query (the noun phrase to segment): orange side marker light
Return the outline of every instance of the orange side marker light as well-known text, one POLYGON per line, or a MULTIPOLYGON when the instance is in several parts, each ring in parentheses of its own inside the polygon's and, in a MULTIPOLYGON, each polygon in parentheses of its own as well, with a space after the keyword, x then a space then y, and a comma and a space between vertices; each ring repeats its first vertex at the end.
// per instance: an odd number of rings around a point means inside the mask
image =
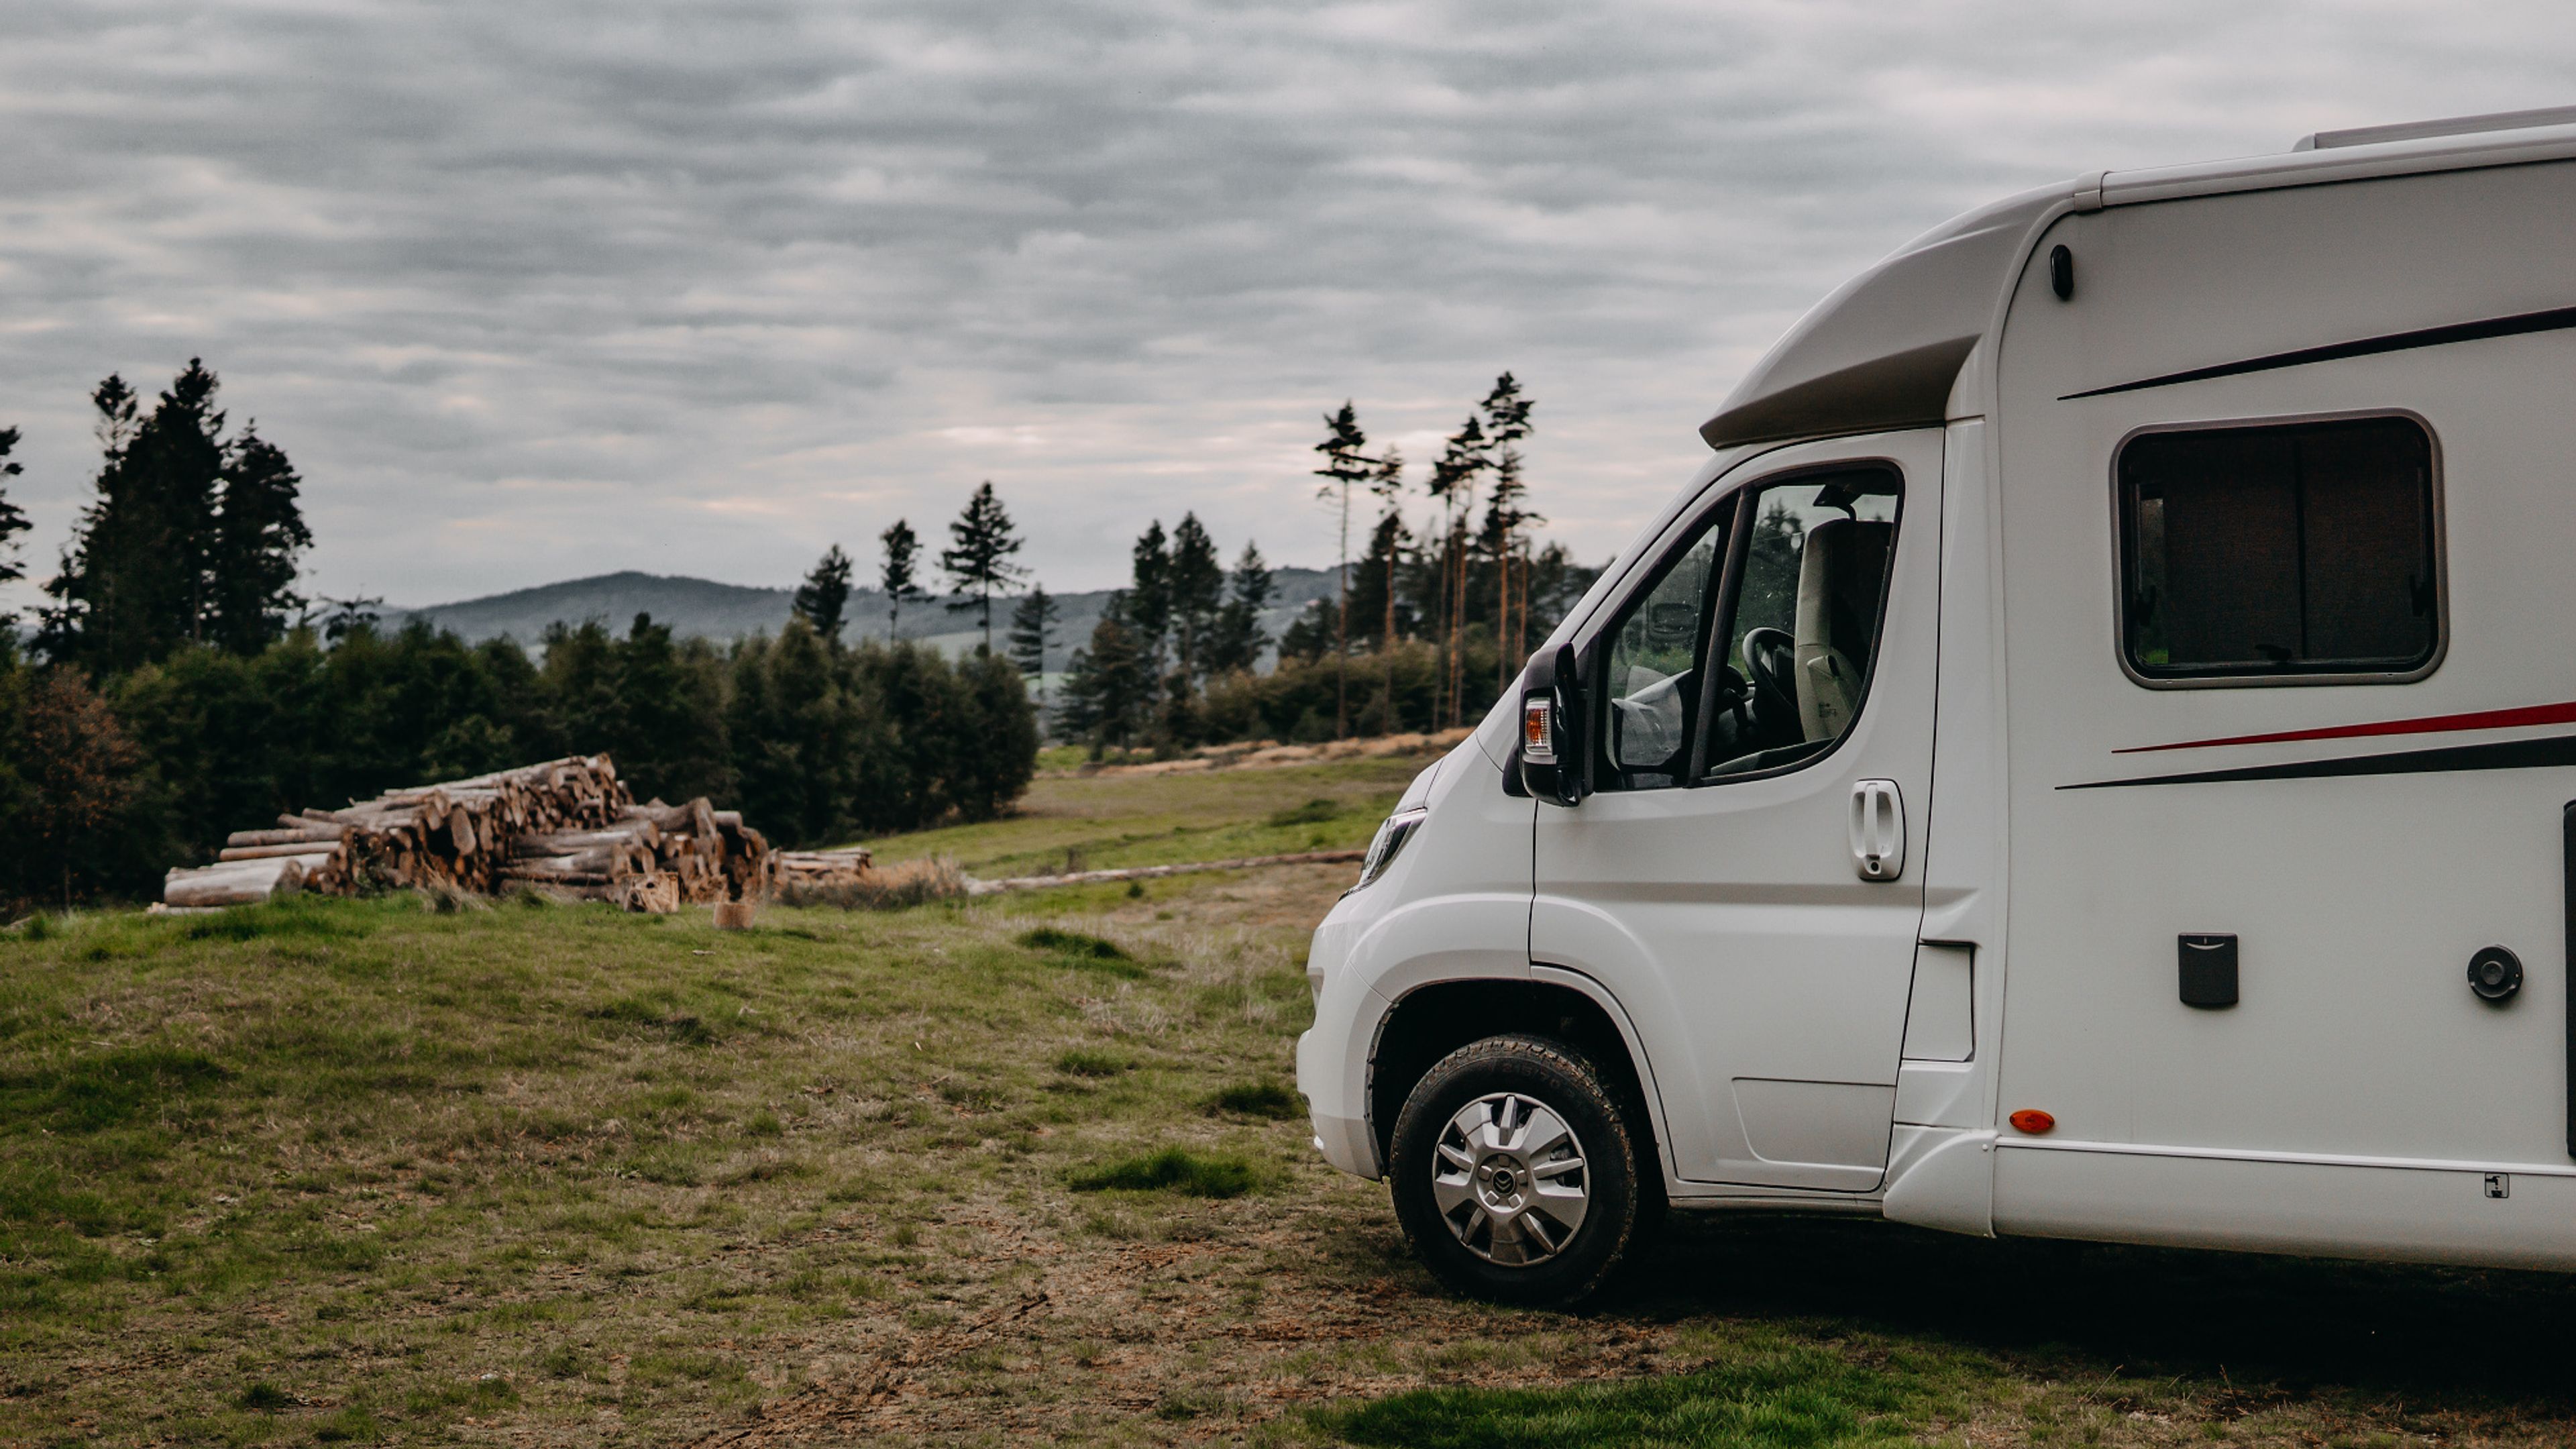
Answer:
POLYGON ((2045 1134, 2053 1130, 2056 1124, 2053 1115, 2045 1111, 2033 1109, 2023 1109, 2012 1112, 2008 1118, 2010 1125, 2018 1131, 2033 1135, 2045 1134))

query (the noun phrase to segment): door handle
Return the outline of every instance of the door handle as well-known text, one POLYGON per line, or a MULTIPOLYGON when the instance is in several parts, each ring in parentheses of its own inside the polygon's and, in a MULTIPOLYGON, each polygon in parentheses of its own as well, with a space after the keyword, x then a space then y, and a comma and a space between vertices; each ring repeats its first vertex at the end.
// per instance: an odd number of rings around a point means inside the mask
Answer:
POLYGON ((1907 833, 1899 786, 1893 780, 1869 779, 1853 783, 1849 817, 1849 842, 1856 872, 1862 879, 1875 882, 1896 881, 1903 873, 1907 833))

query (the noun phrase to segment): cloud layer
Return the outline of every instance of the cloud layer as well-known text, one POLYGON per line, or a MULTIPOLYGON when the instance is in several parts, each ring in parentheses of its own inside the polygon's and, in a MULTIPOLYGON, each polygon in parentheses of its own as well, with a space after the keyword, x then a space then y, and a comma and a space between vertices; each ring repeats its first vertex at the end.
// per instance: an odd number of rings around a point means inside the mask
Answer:
POLYGON ((35 567, 45 572, 89 486, 88 387, 111 369, 152 388, 197 354, 307 475, 313 590, 424 603, 621 567, 782 584, 836 539, 866 560, 895 515, 932 534, 988 476, 1031 534, 1030 561, 1063 589, 1113 583, 1144 520, 1195 508, 1229 548, 1252 535, 1274 559, 1326 560, 1333 528, 1305 473, 1321 410, 1354 396, 1366 426, 1421 458, 1505 366, 1540 400, 1531 459, 1538 506, 1587 557, 1615 550, 1700 456, 1694 426, 1799 310, 1905 237, 1991 196, 2087 170, 2279 149, 2314 129, 2566 102, 2576 31, 2547 6, 1920 4, 1183 3, 1179 0, 737 0, 731 4, 12 0, 0 40, 0 424, 21 426, 35 567))

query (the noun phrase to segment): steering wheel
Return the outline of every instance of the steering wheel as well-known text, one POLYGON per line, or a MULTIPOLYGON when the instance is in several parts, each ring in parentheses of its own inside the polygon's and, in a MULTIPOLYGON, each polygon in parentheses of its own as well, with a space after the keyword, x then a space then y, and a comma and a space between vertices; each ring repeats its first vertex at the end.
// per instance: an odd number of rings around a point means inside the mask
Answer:
POLYGON ((1759 626, 1745 633, 1740 650, 1747 673, 1754 683, 1757 712, 1769 719, 1795 719, 1798 709, 1792 673, 1795 653, 1794 638, 1785 630, 1759 626))

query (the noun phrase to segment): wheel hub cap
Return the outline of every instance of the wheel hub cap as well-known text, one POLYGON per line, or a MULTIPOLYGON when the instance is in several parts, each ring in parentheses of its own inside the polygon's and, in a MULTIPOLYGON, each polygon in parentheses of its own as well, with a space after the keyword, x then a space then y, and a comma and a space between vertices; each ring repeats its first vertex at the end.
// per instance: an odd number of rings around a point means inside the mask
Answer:
POLYGON ((1563 1119, 1543 1102, 1519 1093, 1493 1093, 1464 1105, 1447 1124, 1436 1147, 1431 1168, 1434 1199, 1445 1223, 1461 1244, 1487 1261, 1506 1266, 1531 1266, 1553 1258, 1569 1244, 1588 1213, 1589 1187, 1583 1146, 1563 1119))

